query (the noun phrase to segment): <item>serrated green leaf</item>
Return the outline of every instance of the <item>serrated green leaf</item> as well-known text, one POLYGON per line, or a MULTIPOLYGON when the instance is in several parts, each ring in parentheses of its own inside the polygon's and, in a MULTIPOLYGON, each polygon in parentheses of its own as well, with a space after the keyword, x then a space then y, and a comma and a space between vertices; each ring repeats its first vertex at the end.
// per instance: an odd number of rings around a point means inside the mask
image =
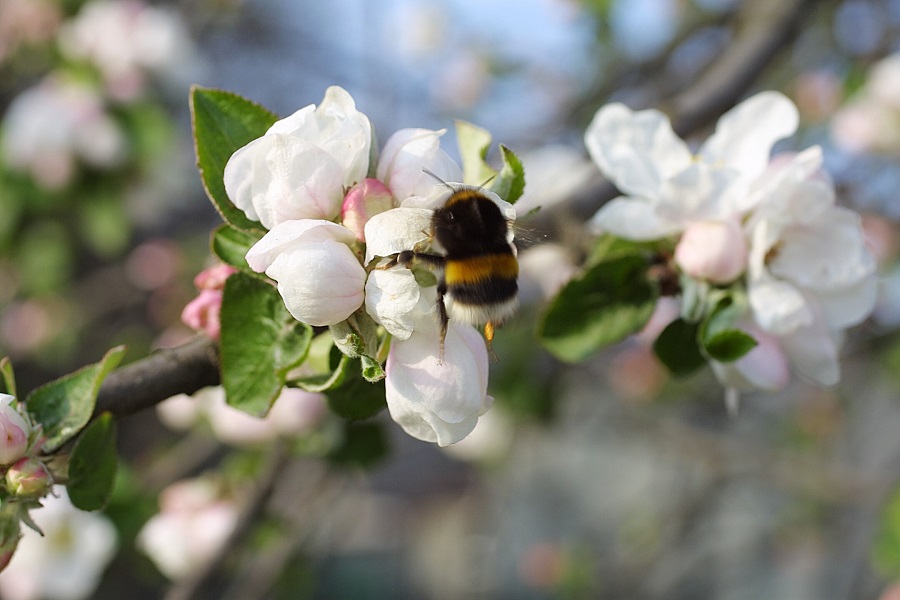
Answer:
POLYGON ((298 322, 290 315, 277 291, 272 285, 243 273, 236 273, 226 280, 220 317, 222 327, 220 341, 222 381, 228 404, 255 416, 265 415, 285 384, 288 371, 303 362, 309 349, 313 331, 308 325, 298 322))
POLYGON ((190 93, 190 105, 197 163, 204 187, 210 199, 225 221, 239 229, 249 230, 262 228, 259 223, 251 220, 230 201, 225 190, 223 176, 226 163, 235 151, 263 135, 279 117, 261 106, 234 93, 194 86, 190 93))
POLYGON ((458 120, 455 122, 458 148, 460 153, 463 169, 463 182, 470 185, 482 185, 495 176, 496 171, 489 166, 485 160, 491 141, 491 134, 486 130, 465 121, 458 120))
POLYGON ((227 224, 223 224, 214 230, 211 239, 211 247, 212 253, 225 263, 245 271, 249 270, 245 257, 249 249, 262 237, 261 232, 250 232, 237 229, 227 224))
POLYGON ((684 377, 693 373, 705 365, 706 361, 699 349, 698 336, 699 325, 695 323, 690 323, 682 319, 676 319, 665 328, 653 344, 654 353, 675 377, 684 377))
POLYGON ((503 164, 497 175, 491 182, 489 189, 511 204, 513 204, 520 198, 524 191, 525 187, 525 177, 524 168, 520 160, 515 153, 501 143, 500 148, 503 164))
POLYGON ((648 262, 641 256, 627 255, 597 264, 566 284, 543 315, 538 325, 538 334, 544 346, 557 357, 566 361, 576 362, 582 360, 602 347, 614 343, 639 330, 651 316, 655 306, 656 292, 646 276, 648 262))
POLYGON ((104 378, 119 364, 125 353, 125 346, 118 346, 108 351, 100 361, 37 388, 28 395, 25 407, 35 420, 43 426, 43 431, 46 438, 42 447, 45 452, 53 452, 78 433, 89 421, 94 409, 98 392, 104 378))
POLYGON ((116 439, 116 425, 111 413, 104 413, 86 428, 76 442, 69 461, 67 490, 71 502, 78 508, 86 511, 99 510, 106 505, 112 493, 115 481, 117 462, 116 439))
POLYGON ((341 465, 367 468, 372 466, 387 456, 390 447, 387 436, 381 423, 373 422, 349 422, 344 425, 344 436, 341 444, 329 453, 328 457, 331 462, 341 465))
POLYGON ((3 357, 0 361, 0 378, 2 378, 5 393, 18 397, 17 395, 14 371, 9 357, 3 357))

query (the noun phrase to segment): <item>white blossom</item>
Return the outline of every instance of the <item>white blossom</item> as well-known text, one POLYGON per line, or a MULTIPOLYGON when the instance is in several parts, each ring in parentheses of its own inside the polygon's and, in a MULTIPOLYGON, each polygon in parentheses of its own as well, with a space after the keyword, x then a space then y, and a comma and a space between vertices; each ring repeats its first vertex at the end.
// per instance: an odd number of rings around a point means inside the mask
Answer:
POLYGON ((225 166, 224 181, 229 199, 251 219, 259 221, 268 229, 288 220, 311 219, 333 219, 339 215, 345 190, 364 179, 368 170, 372 133, 368 117, 356 110, 354 100, 341 87, 333 86, 328 88, 321 104, 307 106, 272 125, 265 135, 251 142, 234 153, 225 166))
POLYGON ((656 110, 633 111, 621 104, 615 103, 605 106, 598 111, 585 133, 585 142, 592 158, 604 174, 626 195, 608 202, 594 217, 593 224, 601 230, 632 240, 655 240, 680 232, 691 222, 720 220, 748 210, 759 198, 747 192, 747 188, 766 168, 772 146, 776 141, 793 133, 799 123, 796 108, 787 98, 776 92, 763 92, 738 105, 719 120, 715 132, 700 148, 696 155, 672 130, 668 117, 656 110))
POLYGON ((30 512, 32 518, 43 532, 43 536, 27 527, 22 528, 23 536, 10 563, 0 575, 0 594, 6 600, 80 600, 90 596, 99 583, 102 573, 114 555, 117 543, 117 534, 110 521, 98 513, 81 511, 70 504, 64 486, 55 486, 53 494, 43 500, 43 507, 30 512))
POLYGON ((43 80, 40 84, 21 93, 10 104, 3 121, 2 151, 4 160, 12 169, 28 172, 40 186, 50 189, 58 189, 68 184, 74 177, 80 161, 95 168, 108 169, 120 165, 127 156, 127 141, 120 127, 106 111, 101 98, 95 91, 81 84, 59 77, 52 76, 43 80))
POLYGON ((855 212, 834 205, 834 191, 829 181, 815 175, 821 165, 821 149, 814 147, 797 155, 787 163, 776 164, 765 176, 766 194, 746 224, 751 242, 747 283, 748 296, 755 322, 764 330, 777 336, 794 366, 801 374, 823 385, 832 385, 839 380, 838 351, 841 339, 840 331, 860 322, 869 315, 875 304, 877 287, 875 258, 866 247, 860 218, 855 212))
POLYGON ((147 74, 152 74, 180 82, 188 80, 190 75, 196 68, 196 54, 188 30, 180 16, 172 10, 146 4, 136 0, 113 1, 95 0, 84 5, 75 18, 65 24, 58 35, 61 52, 70 59, 90 61, 100 70, 108 89, 113 96, 120 99, 132 99, 143 91, 147 74))
POLYGON ((208 479, 197 479, 178 481, 164 489, 160 495, 160 512, 149 519, 138 534, 136 541, 138 548, 148 555, 161 572, 171 580, 178 580, 206 564, 233 531, 239 512, 233 501, 222 496, 216 483, 208 479))

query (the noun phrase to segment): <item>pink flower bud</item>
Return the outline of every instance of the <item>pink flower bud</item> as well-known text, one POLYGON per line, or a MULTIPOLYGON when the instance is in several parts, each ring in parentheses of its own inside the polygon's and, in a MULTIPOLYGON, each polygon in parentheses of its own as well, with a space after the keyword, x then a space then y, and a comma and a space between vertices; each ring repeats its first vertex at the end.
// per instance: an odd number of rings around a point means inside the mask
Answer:
POLYGON ((4 394, 0 394, 0 465, 8 465, 25 455, 28 448, 28 440, 30 429, 23 417, 12 405, 14 397, 4 394))
POLYGON ((365 242, 364 228, 367 221, 373 216, 393 208, 393 198, 389 189, 381 182, 376 179, 368 178, 352 188, 345 197, 342 205, 341 216, 343 225, 352 231, 359 241, 365 242))
POLYGON ((747 245, 739 223, 734 218, 721 221, 693 223, 685 229, 675 251, 675 261, 684 272, 693 277, 715 283, 728 283, 738 277, 745 269, 747 261, 747 245))
POLYGON ((203 289, 197 297, 186 305, 182 312, 181 318, 183 323, 196 330, 205 332, 210 338, 217 340, 220 334, 221 326, 219 318, 223 295, 222 290, 203 289))
POLYGON ((6 481, 8 489, 16 496, 37 498, 44 497, 52 485, 52 478, 48 470, 42 462, 27 457, 23 457, 11 466, 6 474, 6 481))
POLYGON ((237 269, 224 263, 220 263, 212 267, 202 270, 194 279, 194 285, 201 290, 222 290, 228 277, 236 272, 237 269))

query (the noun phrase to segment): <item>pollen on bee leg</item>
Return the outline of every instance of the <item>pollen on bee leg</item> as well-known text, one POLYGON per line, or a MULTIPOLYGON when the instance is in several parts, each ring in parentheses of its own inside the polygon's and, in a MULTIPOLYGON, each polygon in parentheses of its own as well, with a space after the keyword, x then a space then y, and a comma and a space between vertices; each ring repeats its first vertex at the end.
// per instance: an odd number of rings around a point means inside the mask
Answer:
POLYGON ((497 356, 494 352, 492 346, 492 341, 494 337, 495 329, 494 323, 489 321, 484 326, 484 334, 489 355, 490 361, 493 362, 498 362, 499 358, 497 356))

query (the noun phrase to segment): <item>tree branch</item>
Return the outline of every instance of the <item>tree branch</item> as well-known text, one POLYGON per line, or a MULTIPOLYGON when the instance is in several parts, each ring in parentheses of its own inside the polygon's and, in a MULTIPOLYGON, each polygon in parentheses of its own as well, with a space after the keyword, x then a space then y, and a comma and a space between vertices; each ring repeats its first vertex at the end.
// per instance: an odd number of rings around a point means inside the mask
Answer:
POLYGON ((783 47, 795 37, 803 16, 807 16, 814 8, 825 4, 811 0, 771 0, 755 3, 745 13, 748 21, 743 28, 743 32, 694 84, 669 102, 673 116, 673 126, 678 135, 685 135, 710 123, 735 104, 746 92, 783 47))
POLYGON ((118 417, 127 416, 153 406, 169 397, 181 393, 190 394, 204 387, 218 384, 220 380, 218 366, 217 346, 210 338, 199 337, 179 347, 161 350, 111 373, 104 381, 100 390, 94 414, 109 412, 118 417))

